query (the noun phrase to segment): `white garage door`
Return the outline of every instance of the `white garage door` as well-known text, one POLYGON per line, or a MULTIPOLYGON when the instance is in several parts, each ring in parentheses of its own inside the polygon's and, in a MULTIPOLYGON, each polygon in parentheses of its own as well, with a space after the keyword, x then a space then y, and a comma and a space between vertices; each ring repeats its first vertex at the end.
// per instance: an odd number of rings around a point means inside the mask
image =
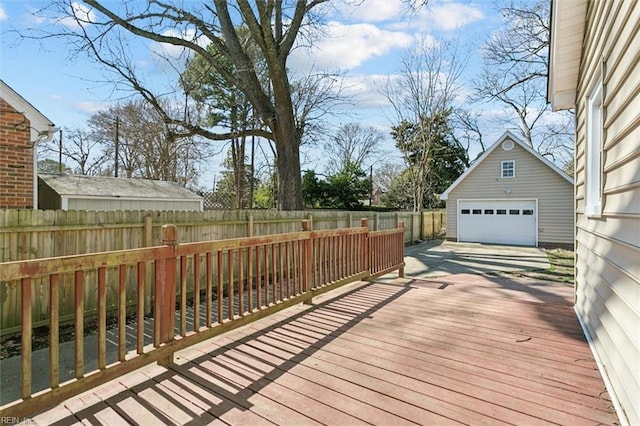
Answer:
POLYGON ((471 201, 459 200, 458 205, 458 241, 530 246, 537 246, 537 208, 535 200, 475 200, 471 201))

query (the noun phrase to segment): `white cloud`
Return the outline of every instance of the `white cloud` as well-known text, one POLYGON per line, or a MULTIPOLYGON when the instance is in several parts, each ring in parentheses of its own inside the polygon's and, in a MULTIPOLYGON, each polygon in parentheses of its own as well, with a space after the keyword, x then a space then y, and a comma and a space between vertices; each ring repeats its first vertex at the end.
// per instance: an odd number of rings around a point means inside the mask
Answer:
POLYGON ((458 3, 454 1, 443 0, 439 1, 430 1, 428 7, 423 7, 414 13, 403 10, 402 15, 396 16, 394 20, 389 22, 388 28, 399 30, 407 30, 411 29, 422 32, 447 31, 457 31, 470 24, 485 19, 485 14, 479 7, 469 4, 458 3))
POLYGON ((355 104, 355 109, 366 109, 387 107, 389 103, 381 91, 387 84, 388 79, 394 77, 380 74, 368 74, 370 75, 349 76, 345 78, 344 85, 343 95, 353 100, 355 104))
POLYGON ((72 104, 72 108, 78 111, 88 114, 92 115, 102 110, 107 109, 108 105, 104 103, 95 102, 87 101, 80 101, 72 104))
POLYGON ((387 54, 394 49, 407 47, 414 39, 411 35, 401 32, 387 31, 370 24, 361 24, 347 25, 336 22, 331 22, 326 27, 327 37, 319 41, 309 48, 305 47, 294 50, 290 57, 288 65, 297 71, 306 70, 312 67, 323 70, 348 70, 358 67, 368 60, 387 54))
MULTIPOLYGON (((150 48, 154 53, 163 58, 167 58, 178 59, 182 58, 186 50, 184 47, 166 43, 153 42, 150 48)), ((209 39, 203 36, 197 37, 194 29, 188 29, 185 31, 180 31, 173 28, 162 33, 162 35, 170 37, 181 38, 181 39, 193 42, 201 47, 205 47, 210 43, 209 39)))
POLYGON ((60 19, 59 23, 67 27, 72 29, 76 29, 80 27, 83 23, 87 22, 92 23, 96 22, 96 15, 92 8, 87 7, 83 4, 74 1, 71 5, 71 13, 76 17, 67 17, 60 19))
POLYGON ((3 21, 8 19, 9 18, 3 6, 0 5, 0 21, 3 21))
POLYGON ((475 6, 452 2, 448 2, 437 5, 431 8, 429 15, 432 25, 439 29, 445 30, 446 31, 457 30, 471 23, 484 19, 484 13, 475 6))
POLYGON ((406 6, 401 1, 395 0, 366 0, 354 3, 350 2, 336 2, 335 6, 341 18, 357 21, 370 22, 379 22, 395 20, 405 12, 406 6))

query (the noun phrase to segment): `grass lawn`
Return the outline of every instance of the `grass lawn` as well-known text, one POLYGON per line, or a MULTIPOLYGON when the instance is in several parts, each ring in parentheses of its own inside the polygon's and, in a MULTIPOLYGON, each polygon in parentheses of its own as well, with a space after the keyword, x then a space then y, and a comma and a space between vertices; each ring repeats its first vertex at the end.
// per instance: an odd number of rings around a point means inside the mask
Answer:
POLYGON ((518 276, 529 277, 543 280, 550 281, 569 286, 574 286, 574 261, 575 259, 574 252, 570 250, 560 249, 548 249, 546 252, 550 265, 549 269, 543 269, 528 271, 521 271, 514 274, 518 276))

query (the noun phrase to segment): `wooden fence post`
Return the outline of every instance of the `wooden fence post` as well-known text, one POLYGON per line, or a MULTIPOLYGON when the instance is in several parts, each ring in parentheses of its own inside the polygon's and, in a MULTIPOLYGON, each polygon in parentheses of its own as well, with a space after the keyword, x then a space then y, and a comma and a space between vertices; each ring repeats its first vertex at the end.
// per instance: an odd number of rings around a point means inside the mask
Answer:
MULTIPOLYGON (((313 254, 313 243, 311 237, 310 239, 305 240, 303 246, 303 292, 306 293, 311 291, 312 283, 312 273, 311 269, 313 254)), ((312 224, 311 220, 302 220, 302 231, 307 232, 311 232, 312 228, 312 224)), ((312 298, 310 297, 303 302, 303 304, 312 305, 312 298)))
MULTIPOLYGON (((403 237, 402 241, 398 245, 397 250, 401 251, 401 256, 400 254, 402 264, 404 265, 404 230, 405 226, 404 221, 400 221, 398 224, 398 227, 403 230, 403 237)), ((401 266, 399 269, 398 274, 399 272, 399 278, 404 278, 404 266, 401 266)))
MULTIPOLYGON (((363 262, 363 270, 369 274, 371 273, 370 268, 370 251, 369 236, 368 231, 364 236, 363 245, 362 243, 363 251, 361 254, 363 262)), ((361 218, 361 227, 368 228, 369 227, 367 218, 361 218)))
MULTIPOLYGON (((159 328, 158 345, 164 343, 168 343, 172 341, 174 336, 175 310, 176 286, 176 278, 177 260, 175 254, 175 248, 177 244, 177 226, 171 224, 162 226, 162 243, 172 248, 173 256, 161 260, 160 265, 156 265, 156 309, 154 312, 154 322, 159 322, 160 326, 159 328)), ((165 357, 157 361, 159 365, 167 366, 173 362, 173 351, 165 357)))
POLYGON ((251 212, 248 216, 248 220, 247 225, 248 229, 247 230, 247 236, 249 237, 253 237, 254 235, 254 218, 252 213, 251 212))

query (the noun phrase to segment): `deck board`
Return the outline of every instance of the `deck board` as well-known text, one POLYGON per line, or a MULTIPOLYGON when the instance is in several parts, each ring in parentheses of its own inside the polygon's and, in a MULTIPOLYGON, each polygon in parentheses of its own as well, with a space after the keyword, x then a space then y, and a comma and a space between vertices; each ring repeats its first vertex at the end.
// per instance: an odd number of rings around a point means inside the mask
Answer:
POLYGON ((63 403, 52 411, 54 418, 42 413, 34 418, 37 423, 72 424, 78 422, 101 424, 136 422, 143 424, 280 424, 285 425, 350 424, 399 425, 418 424, 488 424, 570 424, 575 425, 616 424, 617 420, 588 346, 582 334, 571 305, 574 289, 525 279, 494 276, 456 275, 432 280, 401 280, 354 284, 318 298, 313 306, 297 306, 177 353, 174 362, 168 369, 151 365, 63 403))

